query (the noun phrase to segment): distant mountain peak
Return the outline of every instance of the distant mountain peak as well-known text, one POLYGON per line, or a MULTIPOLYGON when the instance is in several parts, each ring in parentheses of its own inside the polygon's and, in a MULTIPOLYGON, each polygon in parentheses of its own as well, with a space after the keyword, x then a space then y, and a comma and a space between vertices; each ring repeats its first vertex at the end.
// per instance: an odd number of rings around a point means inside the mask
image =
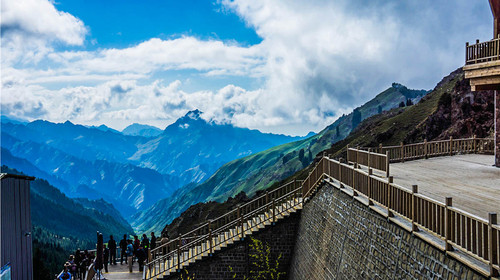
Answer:
POLYGON ((200 110, 196 109, 191 111, 190 111, 183 117, 189 118, 194 120, 198 120, 200 118, 201 114, 203 114, 200 110))

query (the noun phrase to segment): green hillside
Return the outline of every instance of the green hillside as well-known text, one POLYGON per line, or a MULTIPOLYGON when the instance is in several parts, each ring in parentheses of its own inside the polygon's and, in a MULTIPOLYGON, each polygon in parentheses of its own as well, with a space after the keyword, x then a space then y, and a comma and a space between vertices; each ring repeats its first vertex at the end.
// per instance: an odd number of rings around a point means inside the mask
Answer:
MULTIPOLYGON (((469 81, 464 78, 463 71, 458 69, 445 78, 428 94, 416 105, 389 110, 366 119, 344 139, 332 145, 318 154, 315 160, 319 159, 320 155, 324 152, 335 157, 345 157, 345 149, 346 145, 359 146, 397 145, 401 142, 412 143, 427 140, 446 139, 451 136, 457 138, 470 137, 474 135, 481 137, 491 137, 493 129, 493 95, 491 91, 474 92, 474 99, 466 98, 471 96, 469 81)), ((178 218, 168 225, 166 229, 171 236, 175 237, 179 230, 186 232, 199 225, 208 218, 216 217, 232 206, 247 200, 238 196, 223 203, 216 203, 212 202, 202 203, 192 206, 178 218), (200 217, 206 217, 203 221, 200 217)), ((273 184, 271 188, 295 179, 305 179, 313 165, 309 165, 280 182, 273 184)))
POLYGON ((285 179, 310 164, 316 154, 328 148, 334 143, 344 139, 361 121, 382 111, 397 107, 399 103, 411 99, 417 101, 428 93, 424 90, 411 90, 399 84, 394 83, 391 87, 381 93, 364 105, 355 109, 353 113, 342 117, 316 135, 306 139, 281 145, 246 157, 229 162, 220 168, 206 181, 197 185, 192 184, 178 190, 170 197, 160 201, 148 209, 134 216, 132 226, 139 231, 161 230, 165 224, 169 223, 190 206, 199 202, 214 201, 220 202, 241 192, 245 192, 250 196, 259 190, 266 189, 274 183, 285 179))

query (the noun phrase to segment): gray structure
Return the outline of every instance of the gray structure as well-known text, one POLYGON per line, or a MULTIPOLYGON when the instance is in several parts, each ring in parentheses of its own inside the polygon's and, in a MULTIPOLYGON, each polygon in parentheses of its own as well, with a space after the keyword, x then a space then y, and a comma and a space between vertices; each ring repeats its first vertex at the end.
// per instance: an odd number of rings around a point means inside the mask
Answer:
POLYGON ((16 280, 26 280, 33 279, 32 249, 31 228, 30 195, 30 181, 35 178, 31 177, 8 174, 3 174, 0 174, 0 267, 8 263, 11 265, 11 279, 16 280))

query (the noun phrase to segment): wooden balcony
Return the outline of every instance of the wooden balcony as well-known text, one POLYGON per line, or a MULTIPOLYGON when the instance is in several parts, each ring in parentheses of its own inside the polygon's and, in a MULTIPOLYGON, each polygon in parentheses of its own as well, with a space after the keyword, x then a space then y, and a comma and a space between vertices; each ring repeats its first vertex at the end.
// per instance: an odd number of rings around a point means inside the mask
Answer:
POLYGON ((472 91, 481 90, 500 90, 500 37, 486 42, 476 41, 476 44, 469 45, 469 43, 466 44, 466 64, 463 68, 465 72, 465 78, 470 79, 470 83, 472 91))

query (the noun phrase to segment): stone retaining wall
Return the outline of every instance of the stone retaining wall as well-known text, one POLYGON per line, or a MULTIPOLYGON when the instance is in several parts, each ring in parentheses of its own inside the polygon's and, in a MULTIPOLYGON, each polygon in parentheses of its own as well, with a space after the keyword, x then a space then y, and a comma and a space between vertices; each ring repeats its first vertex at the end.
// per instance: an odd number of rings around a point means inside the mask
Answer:
POLYGON ((447 256, 441 251, 409 233, 346 194, 329 185, 324 185, 304 207, 291 266, 290 279, 428 279, 482 279, 484 278, 461 263, 447 256))

